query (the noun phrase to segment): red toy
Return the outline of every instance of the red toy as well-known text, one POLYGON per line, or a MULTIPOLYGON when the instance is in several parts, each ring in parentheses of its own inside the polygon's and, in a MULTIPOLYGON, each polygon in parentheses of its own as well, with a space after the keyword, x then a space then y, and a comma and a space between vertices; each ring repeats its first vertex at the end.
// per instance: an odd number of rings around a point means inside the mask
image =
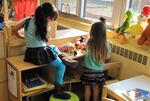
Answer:
POLYGON ((147 22, 148 20, 148 24, 144 31, 143 31, 141 36, 139 40, 138 38, 138 44, 141 45, 145 44, 146 45, 150 45, 150 6, 146 5, 148 6, 144 6, 141 12, 141 16, 145 17, 147 20, 148 18, 147 22))
POLYGON ((78 49, 83 49, 83 51, 86 47, 86 45, 88 38, 88 36, 81 36, 79 40, 76 40, 75 45, 77 50, 78 49))

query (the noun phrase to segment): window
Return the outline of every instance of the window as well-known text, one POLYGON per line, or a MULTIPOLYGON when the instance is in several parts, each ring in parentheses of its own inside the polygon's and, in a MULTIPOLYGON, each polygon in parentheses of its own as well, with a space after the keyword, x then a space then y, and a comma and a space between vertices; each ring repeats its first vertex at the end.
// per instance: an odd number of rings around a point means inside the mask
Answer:
POLYGON ((105 17, 110 18, 112 17, 113 9, 114 0, 86 0, 85 7, 84 17, 95 19, 97 19, 101 16, 100 15, 105 17))
POLYGON ((62 12, 71 14, 76 15, 77 1, 78 0, 57 0, 56 3, 57 1, 57 6, 58 10, 62 12))
POLYGON ((105 17, 107 22, 107 26, 114 29, 121 25, 121 24, 124 20, 125 19, 121 16, 128 10, 126 9, 131 8, 136 12, 134 13, 139 14, 143 6, 147 4, 150 5, 150 0, 55 0, 57 1, 56 4, 58 8, 61 12, 63 12, 75 15, 81 18, 83 18, 89 21, 93 21, 97 20, 101 17, 105 17))
POLYGON ((150 5, 150 0, 130 0, 129 5, 129 9, 130 7, 133 11, 134 17, 133 15, 132 22, 135 23, 136 23, 138 19, 138 17, 141 12, 142 8, 146 5, 150 5))
POLYGON ((139 14, 141 10, 143 7, 143 6, 148 5, 150 5, 150 0, 130 0, 130 6, 129 4, 130 8, 132 8, 134 12, 134 13, 139 14))
MULTIPOLYGON (((83 18, 84 18, 91 21, 96 20, 97 20, 101 17, 105 17, 110 26, 112 26, 112 19, 114 19, 113 17, 114 9, 114 5, 115 1, 121 2, 121 4, 123 0, 56 0, 56 5, 59 11, 65 13, 78 16, 78 17, 83 18)), ((117 9, 121 10, 120 8, 117 9)), ((118 10, 117 11, 118 13, 118 10)))

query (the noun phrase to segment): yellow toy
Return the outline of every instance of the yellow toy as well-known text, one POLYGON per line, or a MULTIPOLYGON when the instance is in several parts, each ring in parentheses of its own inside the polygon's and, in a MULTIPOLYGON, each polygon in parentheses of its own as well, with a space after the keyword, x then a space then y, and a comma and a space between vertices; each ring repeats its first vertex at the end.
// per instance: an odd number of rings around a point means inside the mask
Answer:
POLYGON ((144 30, 143 21, 144 23, 145 19, 144 20, 142 16, 138 16, 138 20, 136 24, 131 25, 130 27, 125 30, 125 32, 130 33, 131 37, 136 38, 138 39, 141 35, 141 34, 144 30))

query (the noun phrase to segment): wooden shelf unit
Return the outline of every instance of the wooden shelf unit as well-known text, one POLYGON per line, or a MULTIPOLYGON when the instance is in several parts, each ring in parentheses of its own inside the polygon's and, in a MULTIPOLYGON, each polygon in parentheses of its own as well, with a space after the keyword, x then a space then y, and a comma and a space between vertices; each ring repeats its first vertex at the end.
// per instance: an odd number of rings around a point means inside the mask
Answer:
MULTIPOLYGON (((9 82, 10 81, 12 80, 9 79, 8 84, 8 87, 11 98, 10 96, 9 99, 11 101, 22 101, 23 96, 24 97, 27 97, 35 95, 49 91, 54 89, 54 85, 50 82, 52 82, 54 81, 54 77, 53 77, 55 72, 51 71, 51 68, 49 68, 50 70, 48 71, 50 75, 47 76, 49 77, 52 77, 52 79, 50 78, 50 81, 48 88, 41 89, 29 92, 24 93, 22 89, 22 73, 26 71, 34 70, 38 70, 41 69, 41 70, 45 68, 45 69, 47 68, 46 66, 48 65, 35 65, 30 63, 24 62, 24 56, 14 56, 16 57, 11 57, 7 58, 7 64, 8 74, 8 78, 12 78, 13 78, 14 81, 16 77, 16 81, 9 82), (17 82, 15 83, 13 85, 13 82, 17 82), (10 86, 14 86, 15 87, 10 87, 10 86), (16 88, 16 89, 13 88, 17 87, 16 88), (11 75, 12 74, 14 75, 11 75)), ((66 81, 64 82, 68 84, 70 84, 70 88, 71 87, 71 83, 78 82, 80 82, 80 76, 77 72, 72 80, 66 81)), ((46 71, 47 71, 47 70, 43 70, 46 71)), ((49 83, 49 80, 48 81, 49 83)))
POLYGON ((0 30, 0 47, 1 45, 0 52, 0 97, 1 99, 0 100, 3 101, 8 101, 8 96, 7 81, 7 75, 6 64, 6 60, 5 60, 7 56, 6 48, 6 44, 5 40, 6 42, 5 38, 5 34, 3 30, 0 30))

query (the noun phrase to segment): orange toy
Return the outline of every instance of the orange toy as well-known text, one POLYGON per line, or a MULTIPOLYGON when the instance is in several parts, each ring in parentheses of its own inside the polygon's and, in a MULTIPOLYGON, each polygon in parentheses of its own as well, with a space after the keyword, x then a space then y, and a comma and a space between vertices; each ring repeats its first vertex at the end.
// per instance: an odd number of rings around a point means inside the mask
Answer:
POLYGON ((143 30, 142 35, 138 41, 138 44, 141 45, 145 44, 146 45, 150 45, 150 19, 148 19, 148 24, 144 31, 143 30))
POLYGON ((121 44, 126 44, 127 42, 127 40, 124 35, 119 35, 118 42, 121 44))
POLYGON ((121 44, 126 44, 127 42, 127 40, 124 35, 121 35, 117 33, 115 33, 113 37, 115 40, 121 44))
POLYGON ((147 20, 148 24, 144 31, 143 31, 141 36, 139 40, 138 38, 138 44, 141 45, 145 44, 146 45, 150 45, 150 6, 146 5, 148 6, 143 7, 141 14, 142 15, 146 18, 149 20, 147 20))

